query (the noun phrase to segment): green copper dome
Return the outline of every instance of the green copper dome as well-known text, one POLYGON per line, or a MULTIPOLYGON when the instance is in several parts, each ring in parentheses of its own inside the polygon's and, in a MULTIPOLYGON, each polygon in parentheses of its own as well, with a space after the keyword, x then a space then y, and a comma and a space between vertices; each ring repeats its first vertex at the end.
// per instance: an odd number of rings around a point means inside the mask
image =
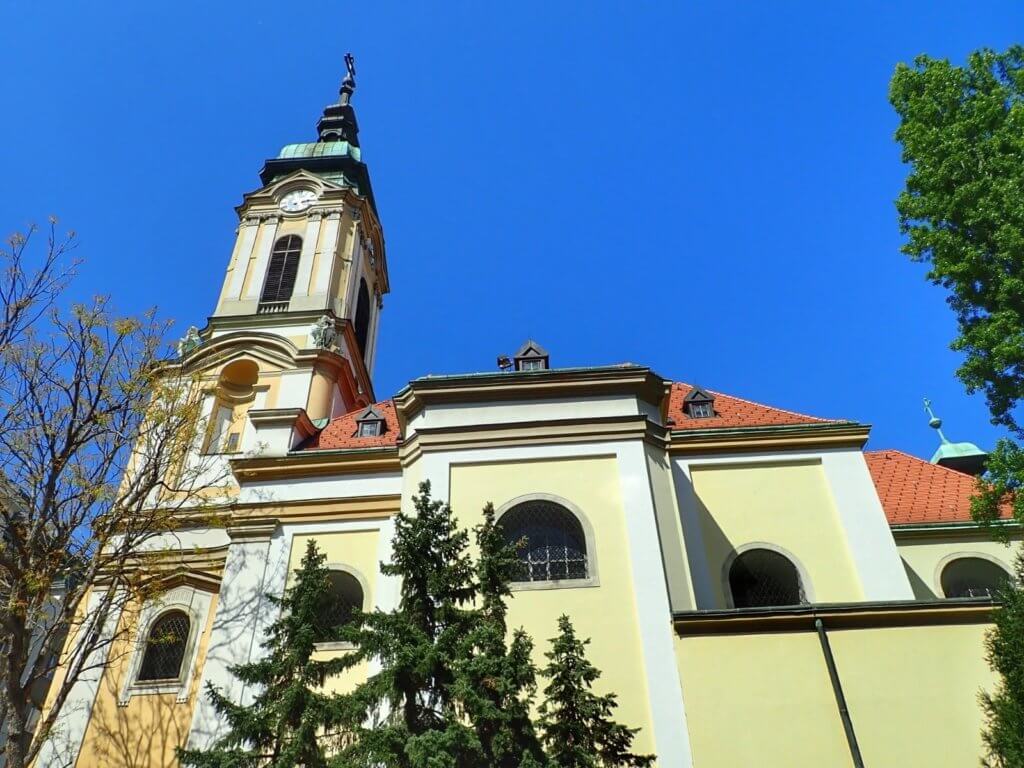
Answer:
POLYGON ((931 463, 968 474, 975 475, 981 474, 984 470, 988 454, 973 443, 965 442, 954 443, 949 441, 942 431, 942 420, 935 416, 931 408, 931 402, 926 398, 924 402, 926 410, 930 417, 929 426, 936 430, 940 439, 940 445, 931 458, 931 463))
POLYGON ((351 98, 355 90, 355 62, 351 54, 345 54, 345 61, 347 72, 340 89, 338 102, 327 106, 317 124, 318 139, 313 142, 292 143, 284 146, 275 158, 267 160, 260 174, 261 181, 265 186, 298 170, 305 170, 335 184, 354 188, 357 193, 366 198, 376 214, 376 208, 368 170, 361 157, 357 120, 351 98))
POLYGON ((358 161, 362 160, 359 147, 352 145, 346 141, 334 141, 332 142, 318 142, 296 143, 285 145, 277 155, 277 159, 284 159, 349 156, 358 161))

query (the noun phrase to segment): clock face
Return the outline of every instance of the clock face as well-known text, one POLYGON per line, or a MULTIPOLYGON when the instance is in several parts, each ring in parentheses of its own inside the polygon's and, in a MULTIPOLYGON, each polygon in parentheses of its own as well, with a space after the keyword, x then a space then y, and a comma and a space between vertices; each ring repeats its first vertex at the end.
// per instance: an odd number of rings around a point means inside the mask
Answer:
POLYGON ((298 212, 304 210, 314 203, 318 197, 317 193, 311 189, 297 189, 289 192, 282 197, 279 204, 281 209, 285 212, 298 212))

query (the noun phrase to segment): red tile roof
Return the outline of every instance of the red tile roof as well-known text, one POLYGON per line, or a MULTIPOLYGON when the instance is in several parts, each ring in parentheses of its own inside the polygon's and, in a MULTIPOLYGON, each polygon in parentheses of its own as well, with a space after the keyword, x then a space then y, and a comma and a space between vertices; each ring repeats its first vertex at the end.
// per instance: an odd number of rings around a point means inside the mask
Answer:
MULTIPOLYGON (((693 385, 675 381, 671 388, 667 417, 675 421, 671 429, 682 430, 792 425, 823 423, 840 423, 844 420, 819 418, 756 403, 732 396, 705 390, 714 396, 715 417, 696 419, 686 416, 683 406, 684 399, 693 389, 693 385)), ((396 445, 399 439, 399 426, 394 401, 389 400, 374 404, 386 420, 386 431, 381 437, 363 438, 357 437, 356 417, 365 409, 361 408, 334 419, 319 433, 302 446, 301 450, 366 448, 396 445)))
POLYGON ((691 385, 680 382, 674 382, 671 389, 668 411, 668 418, 676 422, 670 427, 674 430, 686 430, 793 425, 823 423, 837 423, 845 420, 819 418, 756 403, 732 396, 706 390, 709 394, 713 395, 715 416, 707 418, 692 418, 686 415, 684 408, 684 398, 695 388, 691 385))
POLYGON ((361 408, 331 420, 327 426, 302 446, 301 450, 366 448, 395 446, 400 436, 398 418, 393 400, 386 400, 372 405, 385 419, 385 430, 382 435, 374 437, 358 437, 356 419, 366 408, 361 408))
MULTIPOLYGON (((863 453, 889 523, 893 525, 932 523, 971 522, 970 499, 975 491, 975 477, 940 466, 897 450, 880 450, 863 453)), ((1010 510, 1006 508, 1002 517, 1010 517, 1010 510)))

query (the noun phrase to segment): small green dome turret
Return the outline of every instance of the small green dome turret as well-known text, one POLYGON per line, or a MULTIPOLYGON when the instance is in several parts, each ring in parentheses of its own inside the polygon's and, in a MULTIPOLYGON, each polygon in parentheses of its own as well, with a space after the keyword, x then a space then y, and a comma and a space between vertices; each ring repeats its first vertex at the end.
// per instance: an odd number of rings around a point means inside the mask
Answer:
POLYGON ((988 454, 972 443, 966 442, 953 443, 946 438, 942 430, 942 420, 936 417, 931 407, 931 401, 925 397, 924 402, 925 410, 930 415, 929 426, 937 431, 941 444, 931 458, 931 463, 952 469, 969 475, 980 475, 984 470, 988 454))

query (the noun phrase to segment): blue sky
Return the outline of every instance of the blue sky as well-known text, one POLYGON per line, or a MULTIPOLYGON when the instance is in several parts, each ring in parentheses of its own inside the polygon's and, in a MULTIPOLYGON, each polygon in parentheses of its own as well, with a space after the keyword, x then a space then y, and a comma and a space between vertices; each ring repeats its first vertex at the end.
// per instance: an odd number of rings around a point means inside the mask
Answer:
POLYGON ((886 87, 894 66, 922 52, 959 61, 976 46, 1006 47, 1024 20, 1020 2, 817 3, 402 3, 44 3, 9 0, 0 9, 0 88, 5 106, 0 135, 5 179, 0 188, 0 227, 9 232, 54 213, 80 236, 79 255, 88 259, 75 288, 82 296, 109 292, 126 312, 155 305, 181 327, 203 323, 212 310, 231 248, 241 194, 256 188, 262 161, 288 142, 311 140, 322 107, 336 98, 346 49, 357 55, 361 136, 387 238, 392 294, 386 298, 375 382, 382 398, 418 375, 492 369, 495 358, 532 336, 548 347, 557 366, 641 362, 669 377, 815 415, 857 419, 874 425, 871 447, 896 447, 929 457, 936 443, 920 404, 930 394, 951 438, 991 445, 997 437, 980 396, 967 397, 954 375, 959 359, 947 348, 956 327, 941 291, 924 282, 925 268, 902 257, 893 201, 904 179, 886 87))

